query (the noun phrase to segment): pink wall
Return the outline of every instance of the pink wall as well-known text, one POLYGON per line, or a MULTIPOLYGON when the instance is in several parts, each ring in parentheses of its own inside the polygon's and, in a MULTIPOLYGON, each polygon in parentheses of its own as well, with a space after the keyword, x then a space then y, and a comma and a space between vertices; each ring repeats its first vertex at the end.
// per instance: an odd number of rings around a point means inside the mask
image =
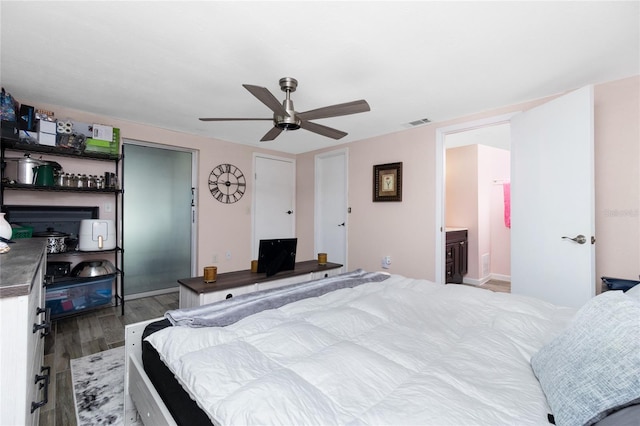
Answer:
MULTIPOLYGON (((430 279, 435 278, 435 155, 436 129, 456 124, 528 109, 545 101, 541 99, 403 131, 342 145, 349 148, 349 205, 353 208, 349 220, 349 267, 379 270, 382 255, 391 255, 394 259, 389 272, 430 279), (372 165, 403 161, 403 201, 399 203, 372 203, 372 165)), ((597 274, 634 278, 639 274, 640 254, 640 181, 639 177, 640 155, 640 75, 622 80, 598 85, 595 89, 596 198, 597 260, 597 274)), ((251 259, 251 179, 243 200, 231 205, 223 205, 213 200, 207 189, 207 177, 214 166, 222 162, 234 163, 250 177, 254 152, 265 152, 282 156, 288 155, 196 136, 43 104, 35 100, 21 99, 18 93, 13 94, 22 102, 50 109, 60 117, 70 117, 81 121, 96 122, 119 127, 124 138, 196 149, 199 153, 199 185, 198 270, 211 263, 212 255, 230 250, 234 255, 231 261, 222 258, 218 265, 221 271, 246 269, 251 259)), ((297 231, 301 258, 313 259, 313 158, 317 151, 296 156, 297 168, 297 231)))
MULTIPOLYGON (((435 222, 435 153, 436 129, 462 123, 529 109, 546 101, 541 99, 523 104, 509 106, 445 122, 433 123, 417 128, 343 145, 350 149, 349 203, 353 210, 349 223, 349 267, 379 270, 381 254, 389 254, 394 257, 390 272, 430 279, 435 277, 434 252, 435 222), (371 198, 371 178, 373 164, 404 161, 404 200, 400 203, 372 203, 371 198)), ((640 75, 595 86, 595 154, 597 258, 596 274, 633 278, 638 276, 640 261, 640 181, 638 173, 640 160, 640 110, 640 75)), ((313 240, 313 217, 297 217, 298 236, 313 240)), ((298 171, 298 179, 313 181, 313 168, 298 171)), ((314 152, 298 155, 298 161, 314 156, 314 152)))
POLYGON ((505 150, 495 148, 485 147, 490 155, 486 164, 485 168, 489 170, 488 178, 490 182, 488 190, 488 197, 490 200, 490 258, 491 258, 490 269, 491 277, 497 279, 510 280, 511 270, 510 266, 511 234, 510 228, 505 226, 504 215, 504 194, 502 182, 506 181, 510 181, 510 152, 505 150), (493 180, 500 181, 495 184, 493 180))
MULTIPOLYGON (((54 105, 48 105, 35 100, 21 99, 18 94, 13 94, 20 102, 54 111, 57 117, 64 118, 68 117, 81 122, 99 123, 120 128, 123 139, 135 140, 164 145, 183 147, 195 150, 199 155, 198 167, 199 171, 198 184, 200 190, 197 197, 198 211, 197 271, 201 275, 203 266, 217 265, 220 272, 248 269, 252 258, 251 247, 251 230, 252 186, 253 152, 259 152, 294 158, 295 156, 202 137, 148 126, 123 120, 91 114, 54 105), (247 192, 241 200, 233 204, 222 204, 213 198, 208 189, 208 178, 211 171, 215 166, 223 162, 234 164, 242 170, 247 178, 247 192), (232 254, 231 260, 227 260, 224 255, 229 250, 232 254), (218 263, 212 262, 213 254, 218 254, 218 263)), ((70 196, 60 197, 55 194, 39 193, 34 201, 34 193, 15 191, 5 191, 5 204, 33 204, 54 205, 58 204, 79 205, 100 205, 111 198, 91 195, 85 196, 70 196)), ((97 166, 89 166, 87 162, 79 162, 64 158, 54 158, 67 170, 79 170, 83 167, 95 174, 93 167, 105 168, 108 163, 96 162, 97 166)), ((101 207, 101 217, 106 218, 110 217, 101 207)), ((148 211, 153 212, 153 205, 148 211)))
POLYGON ((468 247, 469 253, 468 271, 464 281, 473 284, 481 284, 492 278, 494 274, 500 279, 510 279, 510 230, 504 226, 504 218, 502 185, 495 185, 494 181, 509 180, 510 151, 475 144, 446 150, 446 191, 445 222, 447 227, 459 227, 468 229, 468 247), (488 264, 485 270, 484 263, 484 256, 488 256, 488 264))
POLYGON ((595 86, 595 170, 596 238, 596 276, 612 276, 637 280, 640 270, 640 76, 595 86))
POLYGON ((467 280, 472 279, 476 280, 480 278, 479 269, 479 244, 481 240, 479 231, 482 227, 479 221, 479 200, 483 197, 479 193, 479 186, 478 171, 479 167, 478 158, 478 145, 470 145, 446 150, 445 183, 445 221, 446 227, 463 228, 468 228, 468 272, 465 277, 467 280))
MULTIPOLYGON (((355 142, 349 145, 349 205, 353 208, 349 218, 349 241, 348 256, 350 269, 360 267, 370 270, 380 270, 380 258, 389 254, 393 259, 391 272, 402 270, 407 276, 426 277, 433 269, 434 260, 433 225, 436 221, 432 201, 435 195, 435 187, 425 179, 425 173, 433 169, 434 163, 429 158, 431 144, 425 142, 424 137, 418 129, 412 129, 394 135, 355 142), (396 162, 403 161, 403 202, 383 202, 373 203, 372 198, 372 181, 373 165, 396 162)), ((304 228, 304 222, 298 224, 298 231, 304 228)))

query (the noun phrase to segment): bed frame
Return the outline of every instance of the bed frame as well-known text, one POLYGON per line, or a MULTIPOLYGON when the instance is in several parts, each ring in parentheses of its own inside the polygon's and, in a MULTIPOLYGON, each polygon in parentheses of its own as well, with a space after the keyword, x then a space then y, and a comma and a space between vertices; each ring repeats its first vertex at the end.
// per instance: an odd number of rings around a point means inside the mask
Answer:
POLYGON ((149 324, 163 319, 162 317, 125 326, 125 369, 124 400, 125 417, 124 422, 125 426, 134 424, 138 419, 146 426, 178 426, 145 372, 142 363, 142 344, 141 340, 145 327, 149 324))

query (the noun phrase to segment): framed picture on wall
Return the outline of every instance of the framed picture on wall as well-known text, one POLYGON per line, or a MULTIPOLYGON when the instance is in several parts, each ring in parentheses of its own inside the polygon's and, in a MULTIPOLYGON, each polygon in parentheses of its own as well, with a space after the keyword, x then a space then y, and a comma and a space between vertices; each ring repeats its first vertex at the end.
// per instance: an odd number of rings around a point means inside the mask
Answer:
POLYGON ((398 162, 396 163, 392 163, 377 165, 373 165, 373 202, 388 201, 402 201, 402 162, 398 162))

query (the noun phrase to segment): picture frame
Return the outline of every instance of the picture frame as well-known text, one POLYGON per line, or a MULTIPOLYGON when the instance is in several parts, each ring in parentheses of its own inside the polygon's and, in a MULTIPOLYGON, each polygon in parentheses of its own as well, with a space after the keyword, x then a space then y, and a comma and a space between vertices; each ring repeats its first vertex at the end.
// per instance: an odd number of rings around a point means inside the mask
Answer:
POLYGON ((386 201, 397 202, 402 201, 402 162, 395 162, 397 163, 392 163, 376 165, 373 166, 373 202, 384 202, 386 201))

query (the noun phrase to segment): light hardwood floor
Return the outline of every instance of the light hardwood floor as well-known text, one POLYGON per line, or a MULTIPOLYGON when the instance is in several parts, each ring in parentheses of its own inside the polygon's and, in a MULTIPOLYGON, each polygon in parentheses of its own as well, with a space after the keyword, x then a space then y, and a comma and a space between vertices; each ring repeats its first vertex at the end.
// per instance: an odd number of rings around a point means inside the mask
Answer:
POLYGON ((178 308, 178 291, 157 296, 130 300, 125 302, 125 314, 121 316, 121 306, 104 308, 73 317, 53 321, 51 334, 45 338, 45 365, 51 366, 51 383, 49 389, 49 402, 40 413, 40 426, 77 426, 73 397, 70 364, 70 360, 82 357, 124 345, 124 325, 164 316, 165 311, 178 308))
POLYGON ((497 292, 505 292, 510 293, 511 288, 511 284, 507 281, 491 280, 479 287, 491 290, 497 292))

